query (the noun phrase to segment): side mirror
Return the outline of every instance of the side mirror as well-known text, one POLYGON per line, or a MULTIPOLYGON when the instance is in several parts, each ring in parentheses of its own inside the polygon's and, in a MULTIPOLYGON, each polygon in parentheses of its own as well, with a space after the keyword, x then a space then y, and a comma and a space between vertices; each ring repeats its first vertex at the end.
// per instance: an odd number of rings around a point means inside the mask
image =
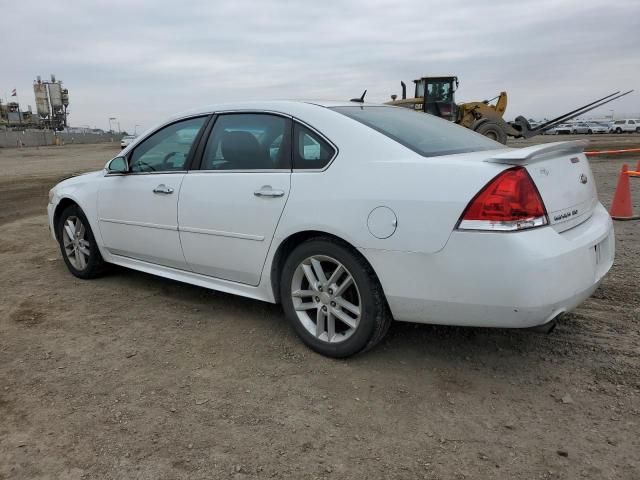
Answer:
POLYGON ((109 173, 128 173, 128 165, 127 161, 125 157, 119 157, 114 158, 108 162, 106 168, 109 173))

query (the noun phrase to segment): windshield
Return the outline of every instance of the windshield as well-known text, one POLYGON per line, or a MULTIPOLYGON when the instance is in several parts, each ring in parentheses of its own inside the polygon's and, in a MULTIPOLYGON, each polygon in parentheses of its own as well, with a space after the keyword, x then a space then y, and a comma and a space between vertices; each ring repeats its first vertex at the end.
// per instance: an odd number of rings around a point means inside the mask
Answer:
POLYGON ((347 106, 345 107, 333 107, 332 109, 369 127, 379 132, 421 155, 425 157, 505 148, 503 145, 475 132, 429 114, 414 111, 410 109, 399 107, 375 106, 347 106))

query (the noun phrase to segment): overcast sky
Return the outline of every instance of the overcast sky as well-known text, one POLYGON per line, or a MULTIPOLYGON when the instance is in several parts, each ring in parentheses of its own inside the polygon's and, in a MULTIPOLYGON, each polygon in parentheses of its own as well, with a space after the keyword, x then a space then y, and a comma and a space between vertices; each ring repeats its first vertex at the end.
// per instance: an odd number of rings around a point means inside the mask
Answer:
POLYGON ((17 87, 20 103, 34 105, 32 82, 36 75, 56 74, 70 91, 69 124, 107 127, 109 116, 118 117, 123 129, 145 128, 181 110, 227 100, 293 98, 346 99, 358 96, 367 87, 369 101, 384 101, 400 91, 399 80, 407 82, 424 75, 456 74, 460 79, 457 101, 484 100, 506 90, 509 94, 508 119, 521 114, 535 118, 556 115, 617 90, 637 89, 634 93, 603 108, 597 113, 640 116, 640 0, 441 1, 365 0, 340 1, 154 0, 64 1, 0 0, 3 39, 0 96, 17 87))

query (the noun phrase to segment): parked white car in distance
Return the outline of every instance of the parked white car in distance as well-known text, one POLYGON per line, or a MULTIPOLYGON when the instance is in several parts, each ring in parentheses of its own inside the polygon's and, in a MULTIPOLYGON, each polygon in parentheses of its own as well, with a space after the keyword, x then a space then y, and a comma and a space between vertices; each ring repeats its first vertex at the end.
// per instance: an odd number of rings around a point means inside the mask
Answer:
POLYGON ((573 130, 573 126, 570 124, 561 124, 557 126, 553 129, 555 135, 566 134, 571 134, 573 130))
POLYGON ((632 132, 640 133, 640 120, 636 119, 627 119, 623 120, 618 120, 613 123, 610 128, 610 133, 634 133, 632 132))
POLYGON ((609 127, 607 124, 595 122, 589 122, 588 124, 590 127, 591 133, 596 134, 604 134, 609 133, 609 127))
POLYGON ((572 134, 587 134, 604 133, 608 133, 608 127, 594 122, 581 122, 572 125, 572 134))
POLYGON ((127 136, 123 136, 120 143, 121 148, 125 148, 126 147, 134 141, 137 137, 132 135, 125 135, 127 136))
POLYGON ((583 141, 559 142, 518 149, 509 148, 451 122, 404 108, 351 102, 278 102, 222 104, 177 116, 145 134, 108 163, 103 170, 65 180, 50 190, 48 210, 50 228, 70 272, 81 279, 96 277, 111 263, 207 288, 281 304, 294 330, 309 347, 328 356, 344 357, 369 349, 382 339, 392 320, 467 326, 522 328, 554 324, 556 318, 590 296, 614 262, 614 236, 611 218, 598 200, 583 141))

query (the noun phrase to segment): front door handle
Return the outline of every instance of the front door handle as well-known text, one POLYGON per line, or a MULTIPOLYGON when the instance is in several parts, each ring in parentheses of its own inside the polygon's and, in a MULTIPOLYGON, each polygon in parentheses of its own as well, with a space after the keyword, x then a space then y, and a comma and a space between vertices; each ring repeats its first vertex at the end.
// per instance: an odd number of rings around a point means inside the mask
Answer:
POLYGON ((285 192, 282 190, 272 189, 271 185, 265 185, 258 190, 254 192, 254 195, 258 197, 280 197, 284 196, 285 192))
POLYGON ((161 184, 156 187, 153 190, 154 193, 163 194, 171 194, 174 192, 174 188, 168 187, 164 184, 161 184))

